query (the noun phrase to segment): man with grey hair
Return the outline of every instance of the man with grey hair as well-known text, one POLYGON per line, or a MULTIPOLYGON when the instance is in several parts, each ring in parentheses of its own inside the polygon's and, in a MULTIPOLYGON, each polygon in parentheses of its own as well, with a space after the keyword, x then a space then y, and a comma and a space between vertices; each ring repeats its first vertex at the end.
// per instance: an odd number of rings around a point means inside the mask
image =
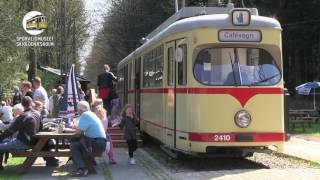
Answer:
POLYGON ((77 177, 85 176, 89 173, 85 163, 84 158, 89 157, 93 153, 101 153, 105 151, 106 147, 106 135, 102 124, 100 120, 90 109, 89 103, 85 101, 80 101, 77 106, 80 117, 78 124, 73 126, 77 133, 81 133, 83 136, 81 137, 82 139, 73 141, 70 143, 70 147, 72 158, 76 171, 71 173, 72 176, 77 177), (86 142, 84 145, 83 140, 86 142), (89 150, 92 149, 92 152, 89 150))
POLYGON ((13 119, 10 121, 6 123, 3 123, 1 120, 0 125, 0 130, 3 131, 9 128, 11 124, 13 124, 14 121, 24 112, 24 108, 21 103, 14 105, 12 109, 13 115, 13 119))

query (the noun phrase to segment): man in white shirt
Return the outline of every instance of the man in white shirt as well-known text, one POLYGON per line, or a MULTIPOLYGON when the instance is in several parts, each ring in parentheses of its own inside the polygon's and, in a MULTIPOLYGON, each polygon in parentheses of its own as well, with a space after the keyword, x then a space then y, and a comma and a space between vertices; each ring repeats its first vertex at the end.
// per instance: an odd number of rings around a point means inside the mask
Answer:
POLYGON ((39 77, 35 77, 33 83, 34 88, 35 88, 33 100, 35 101, 39 101, 42 102, 43 106, 43 108, 47 109, 48 111, 49 101, 48 96, 46 90, 42 87, 41 78, 39 77))

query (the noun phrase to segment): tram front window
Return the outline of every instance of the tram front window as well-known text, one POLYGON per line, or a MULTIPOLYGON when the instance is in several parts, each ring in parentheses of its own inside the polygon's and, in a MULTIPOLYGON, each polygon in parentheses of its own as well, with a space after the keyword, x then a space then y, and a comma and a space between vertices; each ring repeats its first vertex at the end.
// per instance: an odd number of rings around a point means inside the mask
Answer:
POLYGON ((200 51, 195 61, 194 68, 194 75, 197 81, 201 83, 206 85, 227 86, 266 86, 273 85, 279 82, 281 78, 281 75, 275 61, 270 54, 266 51, 262 49, 252 48, 207 48, 200 51))

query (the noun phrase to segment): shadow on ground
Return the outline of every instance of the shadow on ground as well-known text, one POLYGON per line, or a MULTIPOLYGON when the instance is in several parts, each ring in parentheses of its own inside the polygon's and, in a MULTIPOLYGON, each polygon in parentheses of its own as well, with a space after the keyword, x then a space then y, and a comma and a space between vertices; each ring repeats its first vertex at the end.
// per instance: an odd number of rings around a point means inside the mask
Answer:
POLYGON ((148 153, 156 160, 170 171, 175 173, 184 172, 192 172, 211 171, 234 170, 249 170, 266 169, 270 169, 269 167, 264 165, 245 158, 204 158, 194 157, 182 159, 174 159, 170 157, 164 152, 159 148, 159 144, 155 143, 148 142, 148 144, 144 145, 143 149, 148 153))

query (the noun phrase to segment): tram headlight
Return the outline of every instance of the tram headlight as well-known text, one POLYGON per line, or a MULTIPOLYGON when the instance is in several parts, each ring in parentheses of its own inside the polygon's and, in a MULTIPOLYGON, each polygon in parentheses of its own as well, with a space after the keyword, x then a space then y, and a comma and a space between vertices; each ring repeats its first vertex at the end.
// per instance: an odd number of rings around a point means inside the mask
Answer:
POLYGON ((251 117, 250 113, 245 110, 241 110, 236 113, 234 118, 236 125, 240 127, 241 128, 245 128, 249 126, 251 122, 251 117))

